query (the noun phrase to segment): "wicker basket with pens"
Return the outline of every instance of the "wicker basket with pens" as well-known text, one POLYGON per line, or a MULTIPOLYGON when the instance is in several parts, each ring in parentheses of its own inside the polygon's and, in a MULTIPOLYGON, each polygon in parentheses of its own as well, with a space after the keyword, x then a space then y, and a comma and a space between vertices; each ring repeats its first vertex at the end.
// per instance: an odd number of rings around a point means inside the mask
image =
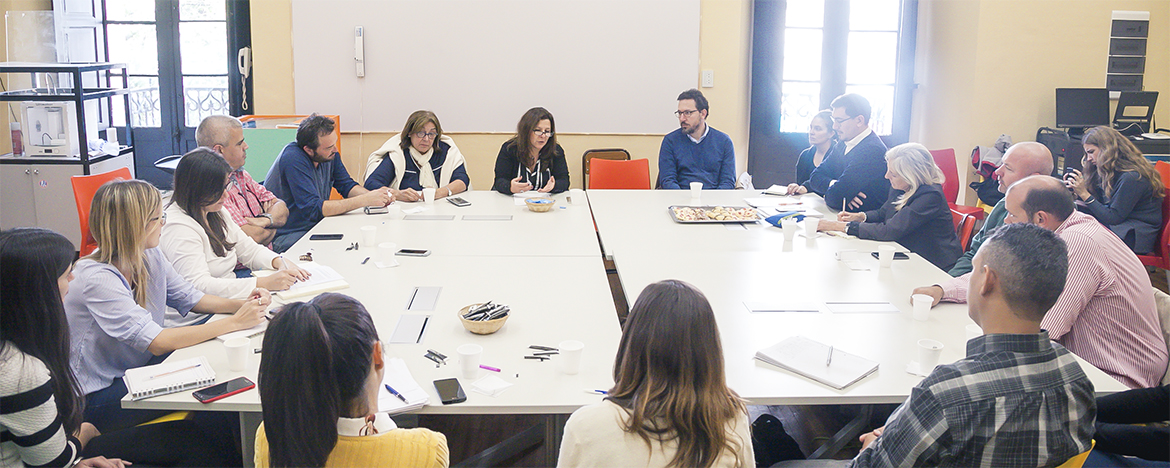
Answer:
POLYGON ((501 304, 494 304, 490 302, 479 304, 474 304, 464 307, 458 311, 458 315, 465 329, 475 334, 486 335, 497 332, 504 324, 508 318, 510 310, 508 306, 501 304))

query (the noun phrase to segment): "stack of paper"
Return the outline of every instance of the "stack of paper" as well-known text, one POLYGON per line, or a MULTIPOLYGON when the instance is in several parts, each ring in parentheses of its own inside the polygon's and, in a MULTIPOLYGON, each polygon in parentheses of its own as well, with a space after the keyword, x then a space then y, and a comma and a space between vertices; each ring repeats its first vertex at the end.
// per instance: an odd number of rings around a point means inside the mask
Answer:
POLYGON ((306 296, 347 288, 349 285, 341 275, 331 268, 314 262, 298 264, 300 268, 310 273, 310 278, 305 281, 299 281, 291 286, 288 290, 274 293, 282 299, 289 299, 306 296))
POLYGON ((755 358, 759 360, 788 370, 837 389, 842 389, 854 383, 878 369, 878 363, 834 348, 819 342, 800 336, 794 336, 757 352, 755 358))
POLYGON ((378 403, 380 412, 391 414, 398 414, 418 410, 429 403, 428 395, 413 378, 404 361, 399 358, 390 358, 386 362, 383 385, 379 393, 378 403), (386 388, 387 384, 404 397, 406 402, 392 394, 386 388))
POLYGON ((133 401, 153 396, 174 393, 189 389, 203 387, 215 383, 216 378, 215 373, 204 356, 125 370, 124 382, 133 401))

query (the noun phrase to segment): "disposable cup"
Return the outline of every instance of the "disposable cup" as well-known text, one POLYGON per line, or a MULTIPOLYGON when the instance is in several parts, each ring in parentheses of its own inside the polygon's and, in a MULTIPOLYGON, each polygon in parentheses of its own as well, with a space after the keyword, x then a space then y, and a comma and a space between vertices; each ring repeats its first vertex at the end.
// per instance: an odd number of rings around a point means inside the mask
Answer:
POLYGON ((562 371, 566 374, 577 374, 580 370, 581 361, 584 345, 582 342, 575 340, 567 340, 559 343, 558 348, 562 371))
POLYGON ((475 344, 465 344, 458 347, 456 351, 460 359, 460 365, 464 378, 469 380, 478 378, 483 350, 482 346, 475 344))
POLYGON ((911 296, 913 308, 913 318, 918 321, 927 321, 929 318, 929 313, 933 303, 933 297, 925 294, 915 294, 911 296))
POLYGON ((577 206, 583 206, 589 204, 584 189, 571 189, 569 192, 569 196, 571 204, 577 206))
POLYGON ((805 233, 806 237, 811 238, 816 237, 819 224, 819 219, 811 217, 805 217, 804 222, 805 233))
POLYGON ((703 186, 703 182, 690 182, 690 193, 692 198, 697 199, 701 197, 701 193, 703 186))
POLYGON ((376 247, 376 242, 377 226, 368 225, 360 227, 362 240, 361 245, 363 247, 376 247))
POLYGON ((794 238, 795 235, 798 230, 798 226, 796 221, 791 219, 781 220, 781 226, 783 233, 785 242, 791 242, 794 238))
POLYGON ((938 341, 930 339, 920 339, 918 342, 918 363, 923 374, 928 374, 938 365, 943 347, 942 343, 938 341))
POLYGON ((887 268, 891 267, 896 249, 894 246, 886 245, 882 245, 878 247, 879 257, 879 263, 882 268, 887 268))
POLYGON ((224 344, 227 354, 229 369, 234 372, 241 372, 247 370, 250 355, 252 350, 249 349, 251 341, 249 338, 237 337, 225 341, 224 344))
POLYGON ((435 199, 435 195, 436 189, 432 188, 424 188, 423 191, 424 202, 427 204, 433 204, 435 199))
POLYGON ((397 247, 396 243, 390 242, 386 242, 378 244, 375 256, 376 262, 389 263, 394 261, 394 255, 397 251, 397 247))

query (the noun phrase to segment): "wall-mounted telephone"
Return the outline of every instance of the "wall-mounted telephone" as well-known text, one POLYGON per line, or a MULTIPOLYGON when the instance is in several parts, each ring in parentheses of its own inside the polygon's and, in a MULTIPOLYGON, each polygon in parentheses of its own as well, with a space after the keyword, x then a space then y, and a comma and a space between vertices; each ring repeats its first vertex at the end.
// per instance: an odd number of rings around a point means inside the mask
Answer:
POLYGON ((241 78, 241 108, 248 111, 247 94, 247 79, 249 78, 252 65, 252 56, 250 47, 244 47, 238 50, 237 64, 241 78))

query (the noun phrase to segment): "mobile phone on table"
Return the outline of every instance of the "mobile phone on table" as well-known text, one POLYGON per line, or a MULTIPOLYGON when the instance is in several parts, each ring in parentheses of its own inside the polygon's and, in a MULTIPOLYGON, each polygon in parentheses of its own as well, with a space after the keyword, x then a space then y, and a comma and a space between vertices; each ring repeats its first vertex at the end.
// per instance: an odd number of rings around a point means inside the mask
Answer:
POLYGON ((388 214, 389 210, 388 206, 376 207, 370 207, 368 206, 363 208, 366 215, 384 214, 388 214))
POLYGON ((431 254, 431 250, 421 249, 401 249, 395 254, 401 256, 408 256, 425 257, 431 254))
MULTIPOLYGON (((893 258, 895 260, 907 260, 910 258, 907 253, 901 252, 895 252, 893 258)), ((880 259, 880 255, 879 252, 871 252, 871 255, 876 259, 880 259)))
POLYGON ((471 203, 460 197, 449 197, 445 199, 452 204, 458 207, 463 207, 470 206, 471 203))
POLYGON ((443 405, 466 402, 466 396, 461 386, 456 378, 451 378, 434 381, 434 385, 440 397, 441 401, 443 405))
POLYGON ((343 234, 313 234, 309 237, 311 241, 323 241, 340 240, 343 238, 343 234))
POLYGON ((206 404, 255 388, 255 383, 245 377, 240 377, 235 379, 225 382, 193 392, 193 396, 202 403, 206 404))

